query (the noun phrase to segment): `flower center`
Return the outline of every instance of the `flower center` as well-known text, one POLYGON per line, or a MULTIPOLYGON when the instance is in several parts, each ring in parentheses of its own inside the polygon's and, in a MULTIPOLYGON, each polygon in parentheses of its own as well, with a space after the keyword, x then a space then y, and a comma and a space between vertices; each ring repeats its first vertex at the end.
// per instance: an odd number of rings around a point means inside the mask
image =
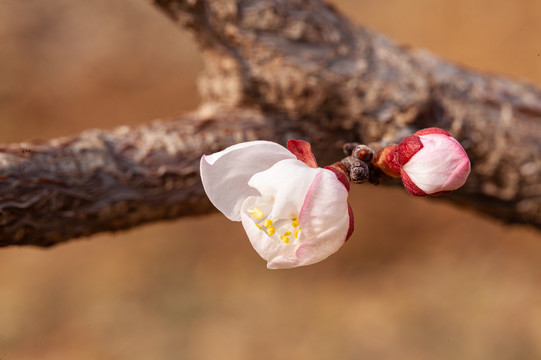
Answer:
POLYGON ((247 210, 249 214, 253 217, 255 226, 260 230, 266 232, 267 235, 276 240, 279 240, 286 244, 289 244, 291 235, 293 234, 294 240, 297 239, 301 230, 298 217, 282 219, 271 219, 265 216, 264 212, 260 208, 254 207, 247 210))

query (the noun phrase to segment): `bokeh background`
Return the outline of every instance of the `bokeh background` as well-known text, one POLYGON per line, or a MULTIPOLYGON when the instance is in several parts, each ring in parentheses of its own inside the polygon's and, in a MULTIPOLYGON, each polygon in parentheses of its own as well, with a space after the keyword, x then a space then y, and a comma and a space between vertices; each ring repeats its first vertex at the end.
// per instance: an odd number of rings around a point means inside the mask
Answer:
MULTIPOLYGON (((409 197, 402 189, 355 186, 351 193, 357 228, 355 234, 339 252, 318 265, 286 271, 270 271, 252 249, 240 225, 228 221, 220 214, 143 226, 123 233, 98 235, 50 248, 0 248, 0 360, 42 359, 512 359, 541 359, 541 235, 531 228, 504 225, 474 213, 438 201, 409 197)), ((195 79, 203 64, 194 42, 145 0, 88 1, 60 0, 0 0, 0 143, 63 136, 89 128, 110 128, 125 124, 134 125, 197 108, 195 79)), ((402 43, 428 49, 448 59, 484 71, 508 75, 541 85, 541 2, 537 0, 353 0, 333 2, 351 18, 402 43)))

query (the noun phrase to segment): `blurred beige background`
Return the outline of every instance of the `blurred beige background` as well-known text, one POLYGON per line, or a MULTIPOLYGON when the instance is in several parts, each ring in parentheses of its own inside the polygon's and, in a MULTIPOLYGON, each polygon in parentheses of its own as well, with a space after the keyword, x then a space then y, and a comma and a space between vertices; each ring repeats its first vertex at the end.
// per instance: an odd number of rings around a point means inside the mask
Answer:
MULTIPOLYGON (((434 200, 410 198, 403 190, 364 186, 356 186, 351 193, 357 232, 339 252, 320 264, 288 271, 270 271, 251 248, 240 224, 228 222, 221 214, 140 227, 124 233, 98 235, 45 250, 34 248, 0 248, 0 360, 42 359, 521 359, 541 359, 541 234, 528 227, 507 227, 484 217, 434 200)), ((193 41, 146 1, 0 0, 0 143, 67 135, 90 127, 109 128, 119 125, 140 123, 196 108, 195 76, 203 66, 193 41)), ((517 77, 541 85, 541 2, 537 0, 407 0, 336 1, 337 7, 357 21, 402 43, 425 48, 451 60, 486 71, 517 77)))

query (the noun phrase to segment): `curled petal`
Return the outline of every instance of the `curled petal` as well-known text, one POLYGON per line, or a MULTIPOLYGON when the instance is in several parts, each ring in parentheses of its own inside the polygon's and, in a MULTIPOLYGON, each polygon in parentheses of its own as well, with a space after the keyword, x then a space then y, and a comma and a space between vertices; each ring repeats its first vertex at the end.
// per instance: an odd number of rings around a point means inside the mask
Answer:
POLYGON ((234 145, 222 151, 201 158, 200 166, 201 178, 205 191, 213 205, 232 221, 241 221, 240 210, 242 204, 247 197, 254 195, 258 195, 258 191, 248 185, 249 179, 256 173, 266 170, 278 162, 285 159, 296 159, 294 155, 286 149, 278 144, 266 141, 253 141, 234 145))
POLYGON ((336 167, 332 166, 326 166, 325 169, 332 171, 340 182, 344 185, 348 192, 350 191, 350 184, 348 179, 346 175, 340 170, 336 167))
POLYGON ((258 190, 262 198, 274 203, 272 211, 268 216, 272 219, 297 217, 300 211, 308 190, 317 174, 324 170, 320 168, 315 169, 296 159, 288 159, 278 162, 267 170, 258 173, 253 176, 247 184, 258 190))
POLYGON ((282 254, 269 260, 267 267, 271 269, 288 268, 312 264, 323 260, 338 250, 344 243, 350 227, 350 220, 347 200, 348 192, 332 171, 324 170, 318 173, 307 192, 299 217, 299 222, 302 229, 299 236, 299 245, 296 249, 294 255, 288 254, 282 254))

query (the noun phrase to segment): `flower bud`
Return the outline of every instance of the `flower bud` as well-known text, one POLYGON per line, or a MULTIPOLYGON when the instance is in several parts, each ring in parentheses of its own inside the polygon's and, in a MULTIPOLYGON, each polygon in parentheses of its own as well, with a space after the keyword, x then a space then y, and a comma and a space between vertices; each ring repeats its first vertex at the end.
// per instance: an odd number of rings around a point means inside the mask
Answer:
POLYGON ((412 135, 405 138, 398 146, 396 150, 398 164, 400 168, 400 175, 407 191, 415 196, 437 195, 449 192, 463 186, 471 170, 469 158, 459 142, 452 137, 447 131, 437 128, 427 128, 419 131, 412 135))

